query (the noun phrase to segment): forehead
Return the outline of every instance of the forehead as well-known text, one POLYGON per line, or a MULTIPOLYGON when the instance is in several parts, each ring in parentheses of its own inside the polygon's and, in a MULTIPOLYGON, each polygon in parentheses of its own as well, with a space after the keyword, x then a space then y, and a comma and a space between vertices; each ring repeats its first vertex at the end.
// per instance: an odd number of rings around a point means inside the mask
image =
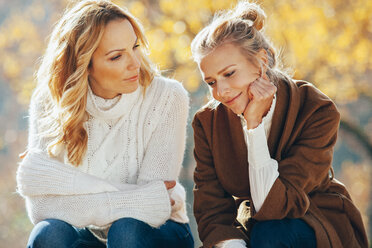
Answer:
POLYGON ((137 37, 133 28, 130 22, 126 19, 118 19, 109 22, 106 26, 102 37, 97 49, 103 52, 107 52, 113 49, 121 49, 133 46, 135 41, 137 37))
POLYGON ((246 57, 242 53, 240 49, 236 45, 229 43, 220 45, 211 52, 201 59, 200 66, 201 71, 207 76, 208 74, 212 74, 216 73, 227 66, 233 64, 237 64, 246 63, 247 61, 246 57))

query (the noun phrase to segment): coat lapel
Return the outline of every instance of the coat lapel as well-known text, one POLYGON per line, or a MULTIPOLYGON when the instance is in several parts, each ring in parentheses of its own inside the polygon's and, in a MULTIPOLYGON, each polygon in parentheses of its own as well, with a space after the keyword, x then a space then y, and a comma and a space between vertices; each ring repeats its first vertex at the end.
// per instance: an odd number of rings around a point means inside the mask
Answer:
POLYGON ((295 123, 295 118, 294 118, 297 114, 299 107, 299 103, 298 94, 296 94, 292 91, 296 91, 295 84, 291 82, 287 82, 286 80, 281 80, 277 85, 277 101, 275 109, 273 116, 271 128, 268 140, 268 145, 271 157, 279 161, 281 160, 281 156, 282 152, 289 140, 291 135, 292 129, 295 123))
POLYGON ((284 83, 280 82, 277 86, 277 92, 276 96, 277 100, 272 120, 271 129, 269 135, 268 142, 268 146, 271 157, 277 159, 278 144, 279 144, 283 129, 284 126, 287 118, 286 118, 288 106, 288 89, 286 85, 284 83))
POLYGON ((221 181, 226 181, 226 185, 230 187, 225 189, 236 195, 247 195, 249 191, 248 169, 247 148, 245 143, 244 136, 240 120, 240 118, 226 107, 220 104, 216 113, 213 123, 214 129, 213 134, 213 142, 214 150, 219 152, 213 155, 215 162, 216 169, 218 176, 221 181), (235 184, 231 184, 232 177, 235 181, 235 184))

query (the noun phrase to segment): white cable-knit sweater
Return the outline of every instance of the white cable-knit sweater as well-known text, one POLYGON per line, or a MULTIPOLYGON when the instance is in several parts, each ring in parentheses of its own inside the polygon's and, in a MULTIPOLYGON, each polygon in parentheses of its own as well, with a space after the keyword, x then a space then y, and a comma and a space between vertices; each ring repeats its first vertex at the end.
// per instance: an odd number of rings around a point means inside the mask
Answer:
POLYGON ((112 222, 123 217, 132 217, 145 222, 154 227, 158 227, 169 219, 184 223, 188 222, 185 204, 185 190, 178 182, 174 189, 167 191, 164 180, 177 180, 180 170, 185 149, 186 127, 189 105, 188 94, 178 81, 156 76, 144 94, 141 86, 134 92, 107 101, 96 96, 89 90, 86 110, 90 114, 85 126, 88 133, 88 147, 82 165, 75 167, 69 164, 64 149, 57 158, 48 158, 46 150, 48 138, 41 138, 38 122, 43 106, 34 98, 30 105, 30 120, 28 153, 18 167, 17 176, 18 191, 26 200, 27 211, 31 220, 34 224, 48 218, 60 219, 78 227, 89 226, 93 229, 107 229, 112 222), (170 197, 177 203, 171 208, 170 197))

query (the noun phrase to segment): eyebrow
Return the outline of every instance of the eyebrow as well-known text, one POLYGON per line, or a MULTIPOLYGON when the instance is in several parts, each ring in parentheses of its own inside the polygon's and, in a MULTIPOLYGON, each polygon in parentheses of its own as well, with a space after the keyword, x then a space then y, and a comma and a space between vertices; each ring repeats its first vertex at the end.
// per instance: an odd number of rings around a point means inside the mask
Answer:
MULTIPOLYGON (((217 74, 218 75, 222 73, 228 69, 229 68, 236 65, 237 64, 233 64, 229 65, 219 71, 217 74)), ((207 80, 211 78, 212 77, 206 77, 204 80, 206 81, 207 80)))
MULTIPOLYGON (((124 51, 127 49, 123 48, 121 49, 115 49, 110 51, 105 54, 105 56, 106 56, 113 52, 120 51, 124 51)), ((138 41, 138 37, 137 36, 134 44, 135 45, 136 45, 138 41)))

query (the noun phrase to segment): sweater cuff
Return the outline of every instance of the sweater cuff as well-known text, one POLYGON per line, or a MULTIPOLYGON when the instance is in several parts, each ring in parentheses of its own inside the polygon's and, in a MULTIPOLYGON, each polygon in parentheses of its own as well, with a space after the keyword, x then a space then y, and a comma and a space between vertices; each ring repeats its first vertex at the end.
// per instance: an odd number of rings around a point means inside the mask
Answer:
POLYGON ((172 209, 170 219, 177 222, 181 223, 185 223, 189 222, 189 219, 187 215, 186 206, 185 201, 186 203, 186 193, 184 187, 178 182, 177 182, 175 187, 167 191, 169 192, 170 198, 174 200, 175 204, 170 208, 172 209))
POLYGON ((264 126, 264 121, 262 121, 256 128, 247 130, 248 129, 245 129, 248 139, 248 158, 250 166, 251 166, 255 169, 257 169, 261 168, 270 164, 271 157, 269 152, 264 126))
POLYGON ((111 209, 111 217, 116 220, 121 218, 128 217, 134 218, 144 222, 153 227, 157 227, 165 223, 169 219, 171 212, 171 207, 169 195, 163 181, 155 181, 144 185, 139 189, 132 191, 125 191, 108 193, 111 209))

